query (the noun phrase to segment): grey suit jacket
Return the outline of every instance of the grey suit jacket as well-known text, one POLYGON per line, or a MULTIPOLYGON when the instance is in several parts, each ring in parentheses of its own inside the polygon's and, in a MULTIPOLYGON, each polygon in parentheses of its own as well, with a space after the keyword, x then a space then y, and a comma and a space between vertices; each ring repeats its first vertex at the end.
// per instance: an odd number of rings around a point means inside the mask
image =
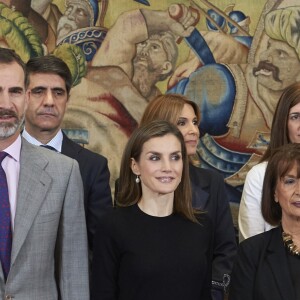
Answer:
POLYGON ((14 228, 11 261, 11 267, 6 284, 4 281, 3 272, 0 264, 0 299, 11 299, 6 296, 12 296, 14 300, 54 300, 58 299, 67 300, 89 300, 87 241, 83 199, 83 187, 78 165, 76 161, 53 151, 32 145, 23 139, 20 160, 20 171, 17 198, 17 204, 14 228))

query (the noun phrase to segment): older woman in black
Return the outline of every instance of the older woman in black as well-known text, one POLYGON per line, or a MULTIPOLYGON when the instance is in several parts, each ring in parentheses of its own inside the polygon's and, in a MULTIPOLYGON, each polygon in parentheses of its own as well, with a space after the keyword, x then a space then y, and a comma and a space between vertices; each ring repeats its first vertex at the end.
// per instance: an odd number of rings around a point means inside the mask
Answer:
POLYGON ((293 300, 300 299, 300 144, 287 144, 277 149, 273 150, 269 159, 264 179, 262 197, 262 214, 266 222, 277 227, 271 230, 249 238, 243 241, 240 245, 237 260, 233 269, 231 286, 229 296, 229 300, 293 300))

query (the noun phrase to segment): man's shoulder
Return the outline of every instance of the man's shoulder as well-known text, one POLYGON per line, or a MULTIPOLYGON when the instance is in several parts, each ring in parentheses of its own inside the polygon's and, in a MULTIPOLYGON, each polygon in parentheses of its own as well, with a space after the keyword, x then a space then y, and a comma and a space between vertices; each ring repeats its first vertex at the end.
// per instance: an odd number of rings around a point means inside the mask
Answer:
POLYGON ((25 139, 23 137, 22 139, 21 154, 21 158, 20 163, 37 164, 40 162, 45 163, 52 165, 73 165, 74 161, 75 160, 71 158, 63 155, 60 155, 60 153, 50 150, 46 148, 37 146, 30 143, 25 139), (21 159, 24 158, 24 161, 21 159))
POLYGON ((65 155, 70 157, 76 159, 75 156, 78 155, 79 157, 83 157, 87 160, 88 160, 105 163, 107 162, 107 159, 103 156, 86 148, 75 142, 68 137, 64 134, 63 138, 62 147, 62 154, 66 154, 65 155))

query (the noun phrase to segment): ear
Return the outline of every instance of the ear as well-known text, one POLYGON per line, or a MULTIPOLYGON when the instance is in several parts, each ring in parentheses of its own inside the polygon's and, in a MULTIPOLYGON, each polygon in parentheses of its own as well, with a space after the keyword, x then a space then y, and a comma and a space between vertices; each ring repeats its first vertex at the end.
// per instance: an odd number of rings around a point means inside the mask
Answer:
POLYGON ((171 62, 167 61, 168 62, 164 62, 162 67, 161 70, 161 75, 168 74, 172 71, 172 66, 171 62))
POLYGON ((131 158, 131 166, 132 172, 136 175, 140 175, 139 167, 138 164, 134 158, 131 158))

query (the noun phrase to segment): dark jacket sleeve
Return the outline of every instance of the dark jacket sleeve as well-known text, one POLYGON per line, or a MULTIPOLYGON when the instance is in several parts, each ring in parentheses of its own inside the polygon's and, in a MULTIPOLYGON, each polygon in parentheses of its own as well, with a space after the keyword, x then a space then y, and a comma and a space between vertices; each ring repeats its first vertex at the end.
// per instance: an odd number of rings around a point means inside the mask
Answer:
POLYGON ((224 182, 221 174, 216 181, 214 180, 216 186, 215 187, 217 204, 216 213, 214 221, 215 230, 214 231, 214 236, 212 276, 212 285, 213 289, 221 290, 220 289, 225 291, 230 281, 230 277, 233 266, 233 263, 237 253, 237 246, 233 222, 228 199, 226 195, 224 182))
POLYGON ((113 300, 118 298, 118 278, 121 255, 118 244, 117 234, 113 224, 113 219, 110 213, 108 217, 104 217, 99 223, 98 229, 96 230, 94 242, 94 255, 92 268, 91 285, 91 300, 97 300, 101 299, 106 300, 113 300))
POLYGON ((226 290, 230 281, 230 276, 237 251, 237 245, 229 202, 226 195, 224 180, 220 174, 214 171, 198 168, 194 166, 190 166, 190 171, 193 193, 193 198, 196 197, 199 199, 193 199, 193 205, 195 205, 208 213, 212 221, 214 230, 213 247, 212 276, 212 295, 214 300, 218 300, 223 299, 225 290, 226 290))
POLYGON ((103 156, 93 152, 83 147, 69 139, 66 135, 64 135, 62 147, 62 154, 66 155, 78 161, 84 188, 84 202, 88 235, 89 249, 93 250, 93 240, 97 225, 101 217, 112 208, 112 200, 111 191, 109 183, 110 179, 110 174, 107 159, 103 156))
POLYGON ((100 219, 108 210, 112 209, 112 202, 111 191, 109 183, 110 177, 110 173, 108 167, 107 159, 103 157, 97 155, 90 162, 90 170, 85 171, 90 173, 87 174, 88 178, 87 182, 84 182, 85 186, 86 211, 89 244, 91 251, 93 248, 93 240, 94 236, 98 223, 100 219))

